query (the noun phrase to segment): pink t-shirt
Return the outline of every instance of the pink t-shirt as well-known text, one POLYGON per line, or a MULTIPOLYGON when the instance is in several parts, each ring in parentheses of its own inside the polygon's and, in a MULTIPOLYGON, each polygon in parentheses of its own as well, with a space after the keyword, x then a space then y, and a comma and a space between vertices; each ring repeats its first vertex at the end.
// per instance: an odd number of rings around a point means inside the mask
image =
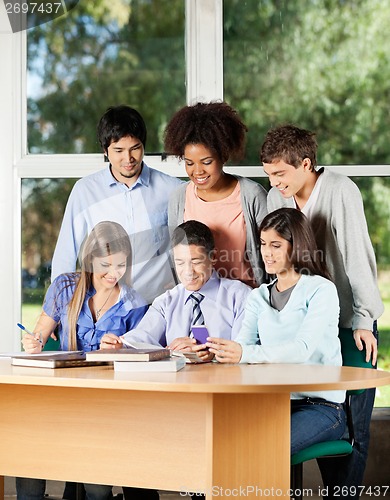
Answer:
POLYGON ((217 260, 215 268, 222 277, 237 279, 253 287, 257 286, 253 276, 252 269, 248 258, 245 258, 246 240, 246 226, 241 202, 240 185, 238 181, 233 192, 227 197, 221 200, 207 202, 199 198, 196 192, 197 188, 191 181, 186 188, 186 193, 185 208, 183 221, 196 220, 207 225, 213 233, 217 254, 217 260))

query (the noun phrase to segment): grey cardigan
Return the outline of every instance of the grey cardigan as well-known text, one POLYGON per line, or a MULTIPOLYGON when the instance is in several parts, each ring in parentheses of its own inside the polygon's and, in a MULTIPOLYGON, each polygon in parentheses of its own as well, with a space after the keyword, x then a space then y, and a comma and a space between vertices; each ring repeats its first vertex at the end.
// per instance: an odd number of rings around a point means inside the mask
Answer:
MULTIPOLYGON (((243 210, 247 236, 246 239, 246 253, 253 271, 256 282, 259 285, 265 281, 265 274, 259 248, 260 242, 259 228, 260 224, 267 213, 267 192, 261 185, 244 177, 233 175, 237 179, 240 185, 241 202, 243 210)), ((168 224, 171 230, 183 222, 184 216, 186 191, 189 181, 181 186, 171 194, 168 207, 168 224)))
MULTIPOLYGON (((314 230, 318 247, 322 251, 333 280, 337 288, 340 302, 340 326, 346 328, 372 330, 374 321, 382 314, 384 309, 377 284, 377 276, 375 256, 368 231, 361 194, 354 182, 346 176, 331 171, 323 168, 323 178, 321 188, 311 216, 311 224, 314 230)), ((293 198, 284 199, 276 188, 272 188, 268 195, 267 203, 269 212, 283 206, 296 207, 293 198)))

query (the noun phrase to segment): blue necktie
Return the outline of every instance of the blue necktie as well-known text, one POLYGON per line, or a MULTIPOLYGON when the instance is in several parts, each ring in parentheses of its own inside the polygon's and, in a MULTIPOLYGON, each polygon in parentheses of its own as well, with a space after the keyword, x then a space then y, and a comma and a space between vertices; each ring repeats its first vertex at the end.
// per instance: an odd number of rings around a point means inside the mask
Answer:
POLYGON ((204 319, 200 306, 201 301, 204 299, 204 296, 198 292, 193 292, 190 296, 192 300, 193 308, 193 313, 192 317, 191 326, 198 325, 204 325, 204 319))

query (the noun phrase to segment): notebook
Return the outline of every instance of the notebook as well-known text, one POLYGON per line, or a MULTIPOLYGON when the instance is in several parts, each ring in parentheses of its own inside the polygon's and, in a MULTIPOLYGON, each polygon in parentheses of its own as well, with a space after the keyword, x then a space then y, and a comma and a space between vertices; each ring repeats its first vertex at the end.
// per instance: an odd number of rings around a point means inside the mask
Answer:
POLYGON ((11 365, 16 366, 48 368, 67 368, 91 366, 102 365, 106 365, 110 364, 106 361, 99 360, 99 363, 88 361, 86 359, 86 355, 81 351, 79 352, 73 353, 65 352, 55 353, 51 355, 47 354, 40 356, 41 355, 19 356, 15 356, 11 358, 11 365))
POLYGON ((140 361, 114 361, 114 370, 118 372, 176 372, 182 369, 186 365, 186 361, 184 357, 173 357, 160 360, 149 362, 151 361, 138 362, 140 361))

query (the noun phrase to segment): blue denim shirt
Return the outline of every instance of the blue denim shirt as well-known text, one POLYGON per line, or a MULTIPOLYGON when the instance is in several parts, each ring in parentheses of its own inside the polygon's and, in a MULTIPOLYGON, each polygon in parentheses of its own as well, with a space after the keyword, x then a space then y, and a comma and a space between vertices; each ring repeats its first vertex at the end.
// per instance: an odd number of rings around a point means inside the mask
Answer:
MULTIPOLYGON (((122 335, 130 329, 135 328, 147 310, 147 305, 141 296, 132 288, 121 285, 119 300, 95 322, 89 307, 88 301, 96 292, 92 286, 87 292, 77 323, 77 348, 86 352, 98 349, 103 335, 108 332, 118 335, 122 335)), ((43 306, 44 312, 59 324, 58 333, 62 350, 68 350, 68 305, 74 293, 78 274, 63 274, 56 278, 50 286, 46 294, 43 306)))

